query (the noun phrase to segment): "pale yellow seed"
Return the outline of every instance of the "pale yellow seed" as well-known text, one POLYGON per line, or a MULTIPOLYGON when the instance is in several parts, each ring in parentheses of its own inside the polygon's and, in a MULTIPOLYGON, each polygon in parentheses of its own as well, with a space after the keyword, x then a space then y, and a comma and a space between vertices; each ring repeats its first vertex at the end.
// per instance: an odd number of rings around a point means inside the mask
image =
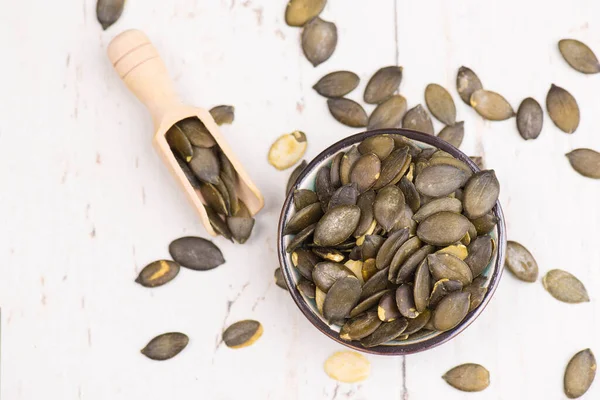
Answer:
POLYGON ((315 294, 315 300, 318 311, 322 314, 323 314, 323 306, 325 299, 326 293, 322 291, 319 287, 316 287, 315 294))
POLYGON ((279 170, 284 170, 292 166, 302 158, 306 150, 307 146, 306 136, 301 131, 296 131, 292 133, 280 136, 272 145, 268 154, 268 159, 269 163, 279 170))
POLYGON ((436 252, 437 253, 445 253, 453 255, 462 260, 464 260, 468 255, 468 250, 466 246, 462 244, 458 244, 454 245, 448 246, 436 252))
POLYGON ((362 276, 362 272, 363 262, 359 260, 348 260, 344 265, 353 272, 356 277, 358 278, 362 286, 364 284, 364 280, 362 276))
POLYGON ((371 368, 369 360, 361 354, 351 351, 341 351, 333 354, 325 361, 324 368, 328 376, 337 381, 345 383, 354 383, 362 381, 368 378, 370 374, 371 368))

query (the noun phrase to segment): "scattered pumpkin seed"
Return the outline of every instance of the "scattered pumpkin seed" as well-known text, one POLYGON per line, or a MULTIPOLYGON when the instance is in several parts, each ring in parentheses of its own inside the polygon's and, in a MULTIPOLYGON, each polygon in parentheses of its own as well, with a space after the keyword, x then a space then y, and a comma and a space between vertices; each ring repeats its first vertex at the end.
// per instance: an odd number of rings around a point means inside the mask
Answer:
POLYGON ((592 384, 595 377, 597 366, 595 356, 589 348, 576 353, 570 360, 566 368, 564 376, 564 391, 568 398, 572 399, 581 397, 585 394, 592 384))
POLYGON ((263 326, 258 321, 252 320, 243 320, 230 325, 223 333, 223 340, 228 347, 235 349, 246 347, 251 345, 261 337, 263 333, 263 326))
POLYGON ((467 105, 471 106, 470 100, 473 93, 478 90, 483 89, 482 83, 475 73, 470 69, 466 67, 461 66, 458 71, 456 84, 458 93, 461 98, 467 105))
POLYGON ((453 125, 444 127, 438 134, 437 136, 458 149, 462 143, 464 136, 464 122, 460 121, 453 125))
POLYGON ((558 269, 554 269, 550 271, 543 277, 542 282, 545 289, 555 298, 560 301, 567 303, 576 303, 589 302, 589 297, 586 289, 582 282, 568 272, 558 269))
POLYGON ((122 14, 124 8, 125 0, 98 0, 96 8, 97 18, 101 25, 104 31, 112 25, 119 19, 122 14))
POLYGON ((528 97, 522 101, 517 112, 517 127, 520 134, 525 140, 536 139, 541 132, 543 125, 543 111, 539 103, 535 99, 528 97))
POLYGON ((319 15, 326 5, 326 0, 290 0, 287 5, 285 13, 285 20, 287 25, 294 27, 301 27, 314 18, 319 15))
POLYGON ((432 318, 434 327, 440 331, 448 331, 459 325, 466 315, 467 315, 470 303, 470 293, 456 291, 448 294, 440 301, 435 310, 432 318))
POLYGON ((328 99, 327 103, 330 112, 337 121, 345 125, 352 127, 363 127, 367 126, 368 120, 367 114, 362 106, 355 101, 345 98, 337 98, 333 99, 328 99))
POLYGON ((425 133, 432 135, 434 134, 433 124, 426 110, 420 104, 415 107, 409 110, 404 116, 402 126, 404 129, 408 129, 425 133))
POLYGON ((592 50, 586 44, 574 39, 564 39, 559 41, 558 46, 562 55, 569 65, 578 71, 587 74, 594 74, 600 72, 600 63, 592 50))
POLYGON ((364 101, 369 104, 379 104, 390 98, 398 89, 402 79, 402 74, 403 68, 399 66, 388 66, 380 69, 371 77, 365 89, 364 96, 364 101))
POLYGON ((397 128, 401 126, 403 118, 407 110, 407 101, 402 95, 394 95, 377 106, 370 116, 368 122, 368 130, 397 128))
POLYGON ((221 105, 213 107, 209 111, 209 112, 215 121, 216 125, 231 124, 234 119, 235 108, 230 105, 221 105))
POLYGON ((370 374, 371 366, 367 358, 357 352, 347 351, 341 351, 335 353, 326 360, 324 368, 329 377, 337 381, 345 383, 354 383, 362 381, 368 378, 370 374))
POLYGON ((236 242, 243 244, 247 241, 251 234, 254 226, 255 222, 254 218, 244 217, 227 217, 227 224, 232 235, 236 242))
POLYGON ((195 270, 210 270, 222 265, 225 261, 221 252, 215 244, 205 239, 198 237, 183 237, 173 241, 169 246, 169 252, 172 258, 183 267, 195 270))
POLYGON ((277 286, 285 290, 289 290, 285 282, 281 268, 277 268, 274 272, 274 280, 277 286))
POLYGON ((429 84, 425 90, 425 100, 431 114, 444 124, 451 126, 455 124, 456 120, 456 108, 453 100, 449 92, 441 86, 437 84, 429 84))
POLYGON ((590 149, 580 148, 581 149, 576 149, 566 154, 567 157, 573 169, 583 176, 595 179, 600 179, 600 153, 590 149))
MULTIPOLYGON (((300 175, 307 165, 307 162, 303 159, 300 164, 293 170, 289 177, 286 187, 286 194, 290 192, 297 180, 300 175)), ((314 194, 314 192, 306 190, 306 192, 309 192, 314 194)), ((296 205, 297 209, 299 208, 296 205)), ((316 193, 315 196, 316 198, 316 193)))
POLYGON ((463 364, 453 368, 444 374, 442 377, 449 385, 459 390, 467 392, 478 392, 487 388, 490 383, 490 379, 488 370, 479 364, 467 363, 468 364, 463 364))
POLYGON ((140 352, 152 360, 163 361, 174 357, 182 351, 186 347, 189 342, 188 336, 182 333, 176 332, 171 332, 162 334, 152 339, 140 352))
POLYGON ((580 111, 576 100, 568 91, 556 85, 552 84, 546 99, 546 105, 549 116, 556 126, 564 132, 570 134, 575 133, 580 121, 580 111))
POLYGON ((535 282, 538 277, 538 266, 536 261, 533 256, 524 246, 517 242, 513 241, 508 241, 507 244, 505 265, 514 276, 525 282, 535 282))
POLYGON ((315 67, 322 63, 331 57, 337 45, 337 28, 335 24, 331 22, 325 21, 318 17, 315 17, 304 26, 302 34, 302 46, 305 56, 311 63, 315 67))
POLYGON ((328 74, 321 78, 313 87, 314 90, 322 96, 330 98, 339 98, 344 96, 354 90, 359 84, 360 80, 357 74, 349 71, 336 71, 328 74))
POLYGON ((179 272, 180 266, 175 262, 167 260, 160 260, 148 264, 140 273, 136 279, 135 282, 145 287, 154 287, 161 286, 169 282, 175 278, 179 272))
POLYGON ((515 114, 513 108, 503 96, 495 92, 482 89, 480 89, 473 92, 470 99, 471 106, 485 119, 493 121, 500 121, 512 118, 515 114))
POLYGON ((302 157, 306 151, 307 145, 306 135, 300 131, 294 131, 294 132, 280 136, 271 146, 268 154, 268 160, 270 164, 279 170, 285 170, 298 162, 302 157))

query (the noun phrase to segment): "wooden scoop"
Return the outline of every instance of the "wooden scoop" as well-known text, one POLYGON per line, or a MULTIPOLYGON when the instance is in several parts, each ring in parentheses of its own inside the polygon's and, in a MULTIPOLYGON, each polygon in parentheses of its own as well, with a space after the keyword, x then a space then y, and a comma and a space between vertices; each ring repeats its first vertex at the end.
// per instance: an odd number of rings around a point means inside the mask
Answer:
POLYGON ((154 147, 184 191, 199 215, 201 220, 209 234, 217 236, 210 222, 204 206, 205 202, 199 190, 194 189, 179 166, 165 138, 165 134, 175 123, 190 117, 197 117, 203 123, 236 170, 238 177, 236 184, 239 198, 246 204, 252 216, 260 211, 264 204, 264 198, 250 178, 226 141, 210 113, 204 109, 182 104, 174 89, 165 66, 156 49, 144 33, 137 30, 128 30, 115 37, 108 46, 108 56, 117 72, 126 85, 149 110, 153 118, 155 133, 153 141, 154 147))

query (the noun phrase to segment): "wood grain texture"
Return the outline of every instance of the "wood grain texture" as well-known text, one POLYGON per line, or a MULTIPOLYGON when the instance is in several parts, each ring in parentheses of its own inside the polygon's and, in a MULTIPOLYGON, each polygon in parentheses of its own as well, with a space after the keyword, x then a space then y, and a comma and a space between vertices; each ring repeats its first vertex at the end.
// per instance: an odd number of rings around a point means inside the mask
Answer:
MULTIPOLYGON (((600 150, 600 79, 573 71, 562 58, 555 44, 564 37, 576 37, 600 53, 599 3, 585 0, 566 8, 564 1, 526 2, 517 0, 408 2, 397 0, 370 2, 330 0, 321 16, 337 24, 340 41, 331 59, 314 69, 301 53, 300 30, 284 24, 285 5, 266 0, 218 0, 128 1, 121 19, 104 33, 95 18, 95 1, 72 2, 12 1, 9 12, 0 13, 0 46, 6 55, 0 78, 0 167, 2 224, 0 231, 2 332, 1 398, 12 400, 50 398, 70 400, 195 398, 210 399, 396 399, 425 400, 439 396, 449 400, 467 398, 440 379, 448 369, 465 362, 481 363, 491 372, 491 386, 475 396, 479 399, 562 399, 563 370, 571 356, 585 347, 600 353, 600 252, 596 243, 600 235, 599 184, 573 172, 564 154, 579 146, 600 150), (274 284, 276 226, 288 176, 267 164, 268 146, 280 135, 300 128, 308 137, 307 160, 317 155, 323 148, 357 130, 340 125, 328 113, 325 100, 310 87, 326 73, 347 68, 361 76, 360 86, 348 96, 360 102, 367 79, 380 67, 398 62, 405 69, 400 91, 411 107, 423 102, 424 86, 435 81, 448 89, 457 105, 457 120, 465 120, 464 152, 485 157, 486 164, 497 171, 510 239, 519 241, 534 254, 542 275, 552 268, 567 269, 586 284, 592 301, 578 305, 561 304, 546 293, 540 283, 526 284, 505 273, 495 297, 480 318, 455 340, 429 352, 401 358, 368 357, 372 364, 371 378, 359 384, 337 384, 323 372, 323 361, 341 347, 320 334, 303 318, 287 294, 274 284), (105 55, 108 42, 124 29, 142 28, 157 46, 185 103, 208 108, 221 103, 236 106, 236 122, 220 128, 267 200, 252 237, 243 247, 215 238, 228 263, 205 273, 183 270, 169 285, 151 290, 133 282, 145 264, 168 256, 168 242, 182 235, 205 235, 199 220, 151 147, 152 122, 147 112, 122 83, 105 55), (515 120, 486 122, 459 100, 455 87, 456 72, 462 64, 475 70, 486 88, 501 93, 515 107, 528 95, 543 103, 551 82, 568 89, 576 98, 581 108, 581 123, 575 135, 562 134, 547 118, 538 140, 524 142, 517 132, 515 120), (161 363, 152 362, 138 353, 150 338, 167 331, 181 331, 190 336, 190 345, 174 359, 161 363), (256 319, 264 325, 264 335, 251 347, 232 351, 219 342, 223 328, 240 319, 256 319)), ((596 382, 584 398, 600 398, 600 383, 596 382)), ((434 120, 436 133, 443 127, 434 120)))

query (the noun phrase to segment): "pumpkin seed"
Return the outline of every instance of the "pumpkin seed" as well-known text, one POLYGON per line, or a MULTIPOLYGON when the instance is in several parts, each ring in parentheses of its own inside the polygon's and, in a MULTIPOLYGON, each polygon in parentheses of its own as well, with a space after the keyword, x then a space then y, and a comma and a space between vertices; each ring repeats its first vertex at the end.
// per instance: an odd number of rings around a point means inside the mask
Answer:
POLYGON ((576 353, 570 360, 566 368, 564 376, 564 391, 568 398, 572 399, 580 397, 584 395, 593 383, 595 377, 597 366, 595 356, 589 348, 576 353))
POLYGON ((401 190, 397 186, 388 186, 380 190, 377 194, 373 207, 375 218, 385 231, 391 231, 396 224, 400 213, 405 206, 405 199, 401 190))
POLYGON ((467 315, 470 303, 470 295, 471 294, 459 291, 455 291, 445 296, 439 303, 436 308, 432 318, 435 329, 441 331, 447 331, 457 326, 465 317, 467 315))
POLYGON ((340 178, 341 184, 346 184, 350 183, 350 173, 354 165, 358 160, 361 156, 361 155, 356 146, 353 146, 344 154, 340 163, 340 178))
POLYGON ((409 236, 413 236, 416 234, 416 230, 417 224, 412 218, 413 214, 412 210, 408 207, 404 206, 401 210, 396 223, 392 230, 408 229, 409 233, 409 236))
POLYGON ((366 112, 361 105, 354 101, 346 98, 338 98, 334 99, 329 99, 327 102, 330 112, 337 121, 345 125, 352 127, 364 127, 367 125, 368 119, 366 112))
POLYGON ((479 115, 488 120, 495 121, 500 121, 512 118, 515 114, 513 108, 503 96, 495 92, 482 89, 480 89, 473 92, 470 99, 470 103, 479 115))
POLYGON ((247 241, 251 234, 254 226, 255 222, 254 218, 242 217, 227 217, 227 224, 232 235, 236 242, 243 244, 247 241))
POLYGON ((473 175, 466 184, 463 193, 463 200, 464 214, 471 219, 476 219, 489 213, 496 203, 498 199, 500 187, 499 183, 493 170, 484 170, 473 175))
POLYGON ((357 200, 357 204, 361 211, 359 222, 353 236, 357 238, 365 235, 372 225, 374 218, 373 209, 373 205, 376 196, 374 191, 370 190, 363 193, 359 196, 357 200))
POLYGON ((468 248, 468 255, 464 260, 471 270, 473 278, 478 277, 488 266, 493 254, 494 247, 492 238, 489 236, 481 236, 471 242, 468 248))
POLYGON ((362 250, 361 246, 357 245, 352 249, 348 255, 348 258, 351 260, 362 260, 362 250))
POLYGON ((422 194, 433 197, 440 197, 448 195, 464 185, 469 176, 466 172, 453 166, 445 164, 427 166, 416 178, 415 185, 416 189, 422 194))
POLYGON ((315 230, 314 237, 314 243, 320 246, 334 246, 343 242, 350 237, 357 227, 360 217, 360 207, 353 205, 342 205, 328 211, 319 221, 315 230))
POLYGON ((231 124, 234 119, 235 108, 230 105, 221 105, 213 107, 209 111, 209 112, 215 121, 216 125, 231 124))
POLYGON ((285 290, 289 290, 285 282, 281 268, 277 268, 274 272, 274 280, 277 286, 285 290))
POLYGON ((237 190, 235 183, 227 174, 221 173, 220 178, 221 182, 224 187, 223 193, 223 197, 227 199, 229 214, 233 216, 238 212, 239 208, 239 201, 238 197, 237 190))
POLYGON ((404 196, 406 203, 410 208, 413 212, 417 212, 420 207, 420 196, 413 183, 406 178, 407 177, 402 177, 398 185, 402 192, 404 196))
POLYGON ((362 247, 362 256, 363 260, 365 260, 376 257, 384 241, 383 237, 376 235, 366 235, 362 247))
POLYGON ((464 136, 464 122, 462 121, 453 125, 444 127, 438 134, 437 136, 458 149, 462 143, 464 136))
POLYGON ((334 192, 329 202, 328 206, 329 210, 341 205, 356 205, 359 194, 356 183, 346 185, 342 186, 334 192))
POLYGON ((393 185, 400 181, 410 166, 411 159, 408 146, 403 147, 395 150, 386 158, 384 160, 381 165, 381 173, 378 179, 373 186, 374 191, 386 186, 391 184, 393 185))
POLYGON ((368 130, 397 128, 401 126, 402 120, 407 110, 407 101, 402 95, 394 95, 377 106, 370 116, 368 122, 368 130))
POLYGON ((318 202, 318 198, 316 193, 310 190, 306 189, 299 189, 294 191, 293 196, 293 200, 296 211, 302 210, 304 208, 310 205, 318 202))
POLYGON ((586 289, 582 282, 578 280, 575 276, 565 271, 557 269, 554 269, 550 271, 543 277, 542 282, 545 289, 555 298, 560 301, 567 303, 574 303, 589 302, 589 297, 586 289))
POLYGON ((490 383, 490 379, 488 370, 479 364, 467 363, 468 364, 463 364, 453 368, 444 374, 442 377, 449 385, 459 390, 467 392, 478 392, 483 390, 488 387, 490 383))
POLYGON ((332 286, 337 280, 350 276, 354 276, 354 273, 347 268, 342 264, 329 261, 324 261, 316 264, 312 272, 312 280, 322 291, 327 293, 332 286))
POLYGON ((431 312, 427 309, 422 312, 415 318, 408 320, 408 325, 403 334, 406 335, 413 335, 418 332, 422 330, 429 321, 431 317, 431 312))
POLYGON ((341 252, 337 250, 332 248, 318 247, 313 247, 311 251, 323 259, 335 262, 340 262, 344 261, 345 257, 341 252))
POLYGON ((228 191, 223 182, 219 179, 217 184, 213 185, 205 183, 201 183, 201 187, 200 190, 203 198, 209 207, 213 208, 217 213, 222 214, 227 216, 231 215, 231 204, 228 191))
POLYGON ((443 211, 455 213, 460 214, 462 211, 462 205, 461 201, 454 198, 443 197, 438 199, 435 199, 424 205, 412 216, 414 220, 419 223, 423 221, 432 215, 443 211))
POLYGON ((186 136, 176 124, 169 129, 165 135, 166 140, 172 150, 181 158, 187 162, 191 162, 194 151, 190 142, 186 136))
POLYGON ((341 186, 340 169, 341 161, 343 157, 344 153, 340 152, 334 156, 330 169, 330 183, 333 188, 338 188, 341 186))
POLYGON ((235 169, 226 155, 220 150, 218 152, 218 157, 220 162, 221 170, 221 174, 227 175, 231 180, 231 181, 236 182, 237 180, 237 173, 235 169))
POLYGON ((580 112, 576 99, 566 90, 553 84, 552 84, 546 99, 546 105, 549 116, 556 126, 564 132, 570 134, 575 132, 580 122, 580 112))
POLYGON ((373 153, 368 153, 361 156, 354 165, 350 173, 350 182, 357 184, 359 192, 363 192, 371 188, 380 176, 381 170, 381 163, 379 158, 373 153))
POLYGON ((393 139, 388 135, 378 135, 376 136, 372 136, 364 140, 359 144, 357 148, 362 155, 365 155, 371 153, 375 154, 379 158, 377 159, 383 160, 391 154, 394 149, 395 143, 393 139))
POLYGON ((381 325, 382 321, 380 320, 376 311, 368 311, 349 320, 343 325, 340 331, 340 338, 343 340, 359 340, 371 334, 381 325))
POLYGON ((353 272, 353 273, 358 279, 362 286, 363 283, 364 285, 364 279, 362 275, 362 272, 363 262, 359 260, 349 260, 344 263, 344 264, 347 268, 353 272))
POLYGON ((403 68, 399 66, 388 66, 380 69, 371 77, 365 89, 364 96, 364 101, 369 104, 379 104, 390 98, 398 89, 402 79, 402 74, 403 68))
POLYGON ((287 223, 283 231, 283 235, 295 234, 301 231, 310 225, 316 223, 320 220, 323 215, 320 203, 314 203, 310 205, 303 208, 295 213, 290 219, 287 223))
POLYGON ((399 284, 408 281, 420 264, 425 260, 427 256, 435 251, 434 246, 429 245, 425 245, 412 254, 401 266, 398 272, 396 279, 396 283, 399 284))
MULTIPOLYGON (((303 159, 300 164, 293 170, 289 177, 286 187, 286 194, 290 192, 290 191, 294 186, 298 178, 307 165, 307 162, 303 159)), ((313 193, 312 191, 309 192, 313 193)))
POLYGON ((331 182, 330 177, 331 173, 329 167, 322 167, 317 173, 315 181, 315 189, 323 211, 327 211, 329 201, 335 190, 331 182))
POLYGON ((263 333, 263 326, 258 321, 252 320, 243 320, 230 325, 223 333, 223 340, 228 347, 235 349, 246 347, 251 345, 261 337, 263 333))
POLYGON ((203 123, 196 117, 191 117, 180 121, 174 126, 178 127, 183 132, 193 146, 203 148, 210 148, 215 146, 216 142, 214 138, 203 123))
POLYGON ((210 241, 199 237, 183 237, 173 241, 169 246, 169 252, 172 258, 183 267, 195 270, 208 270, 213 269, 223 264, 225 260, 219 248, 210 241))
POLYGON ((372 276, 363 286, 363 290, 361 296, 361 300, 365 299, 387 288, 388 284, 387 276, 388 272, 387 268, 379 271, 372 276))
POLYGON ((452 280, 456 280, 460 282, 465 286, 471 283, 473 279, 472 271, 466 263, 458 258, 450 254, 439 253, 435 254, 430 254, 427 259, 432 276, 437 280, 445 278, 452 280))
POLYGON ((357 74, 349 71, 336 71, 323 76, 313 87, 313 89, 322 96, 330 98, 337 98, 342 97, 354 90, 359 84, 360 80, 357 74))
POLYGON ((101 25, 104 31, 112 25, 119 19, 122 14, 124 8, 125 0, 98 0, 96 8, 97 18, 101 25))
POLYGON ((219 176, 220 172, 219 160, 212 149, 196 147, 194 147, 192 160, 189 163, 189 167, 200 181, 215 185, 220 182, 219 176))
POLYGON ((529 97, 522 101, 517 112, 517 127, 520 134, 525 140, 536 139, 539 135, 543 126, 543 112, 539 103, 533 98, 529 97))
POLYGON ((430 292, 431 278, 427 261, 424 259, 421 263, 417 269, 415 273, 414 286, 414 290, 413 294, 415 306, 416 310, 420 313, 424 312, 427 308, 430 292))
POLYGON ((180 266, 175 262, 167 260, 158 260, 160 261, 155 261, 147 265, 140 273, 136 279, 135 282, 145 287, 154 287, 161 286, 169 282, 175 278, 179 272, 180 266))
POLYGON ((301 294, 307 298, 312 299, 314 299, 316 294, 316 287, 314 283, 306 279, 302 278, 301 278, 297 285, 296 284, 297 289, 301 294))
POLYGON ((454 125, 456 121, 456 108, 453 99, 447 90, 438 84, 429 84, 425 90, 425 100, 431 114, 441 122, 446 125, 454 125))
POLYGON ((315 265, 321 261, 319 257, 311 251, 304 249, 296 249, 292 254, 292 262, 302 276, 308 280, 312 281, 312 275, 315 265))
POLYGON ((180 167, 191 186, 195 189, 199 189, 200 187, 200 182, 196 176, 189 167, 187 163, 180 158, 180 157, 176 155, 175 159, 176 159, 179 166, 180 167))
POLYGON ((298 27, 304 26, 304 25, 315 17, 319 15, 326 5, 326 0, 290 0, 287 5, 285 13, 285 21, 289 26, 298 27))
POLYGON ((515 277, 525 282, 536 282, 538 275, 538 266, 536 261, 533 256, 524 246, 517 242, 513 241, 508 241, 507 244, 505 265, 515 277))
POLYGON ((294 131, 294 132, 280 136, 271 146, 268 155, 268 160, 270 164, 279 170, 285 170, 298 162, 302 157, 306 151, 307 145, 306 135, 300 131, 294 131))
POLYGON ((561 53, 564 58, 571 67, 580 72, 587 74, 594 74, 600 72, 600 63, 592 50, 586 44, 574 39, 564 39, 559 41, 558 46, 561 53))
POLYGON ((325 21, 317 16, 304 26, 302 34, 302 47, 305 55, 311 64, 315 67, 322 63, 331 57, 337 45, 337 28, 335 24, 331 22, 325 21))
MULTIPOLYGON (((232 241, 232 234, 230 231, 226 221, 221 218, 222 217, 210 207, 205 207, 206 212, 211 225, 216 232, 228 240, 232 241)), ((242 204, 244 203, 239 203, 242 204)))
POLYGON ((488 233, 494 229, 499 219, 491 212, 481 217, 474 219, 470 221, 476 228, 477 234, 484 235, 488 233))
POLYGON ((595 179, 600 179, 600 153, 590 149, 581 148, 572 151, 566 155, 573 169, 583 176, 595 179))
POLYGON ((398 250, 407 240, 409 236, 408 230, 403 229, 394 232, 381 244, 379 249, 376 253, 376 265, 379 270, 383 270, 385 268, 389 266, 393 259, 395 254, 398 250))
POLYGON ((388 278, 391 282, 396 282, 397 275, 400 268, 405 262, 411 256, 418 250, 421 248, 422 243, 417 236, 414 236, 404 242, 397 250, 394 255, 390 263, 388 278))
POLYGON ((337 279, 330 288, 325 299, 323 307, 323 316, 329 321, 337 321, 346 318, 357 303, 361 294, 361 285, 357 277, 353 275, 337 279))
POLYGON ((326 295, 327 294, 323 291, 317 286, 315 292, 315 303, 319 312, 322 314, 323 312, 323 307, 326 295))
POLYGON ((152 339, 140 352, 150 359, 160 361, 167 360, 174 357, 182 351, 186 347, 189 342, 188 336, 182 333, 176 332, 171 332, 162 334, 152 339))
POLYGON ((324 368, 329 377, 337 381, 345 383, 354 383, 362 381, 369 377, 371 368, 370 363, 367 358, 357 352, 347 351, 343 351, 335 353, 326 360, 324 368))
POLYGON ((448 246, 437 251, 436 253, 442 253, 451 254, 464 261, 468 256, 469 252, 466 246, 462 244, 458 244, 454 245, 448 246))
POLYGON ((360 341, 363 346, 367 348, 374 347, 385 343, 396 338, 402 334, 406 329, 408 325, 408 321, 404 318, 399 318, 393 321, 382 323, 374 332, 360 341))
POLYGON ((395 294, 395 298, 398 310, 405 317, 411 319, 417 317, 419 313, 416 308, 414 301, 413 290, 412 286, 405 284, 401 284, 397 289, 395 294))
POLYGON ((389 322, 402 316, 396 304, 395 296, 390 292, 388 292, 381 298, 378 305, 377 312, 379 319, 384 322, 389 322))
POLYGON ((368 280, 376 273, 379 271, 376 267, 376 263, 375 258, 369 258, 364 261, 363 264, 361 273, 364 281, 366 282, 368 280))
MULTIPOLYGON (((459 169, 466 173, 469 178, 473 175, 473 172, 469 166, 465 163, 459 160, 452 157, 439 156, 437 157, 432 157, 428 162, 428 166, 443 165, 449 165, 459 169)), ((452 196, 452 192, 451 194, 448 196, 452 196)), ((461 189, 459 188, 457 191, 461 189)))
POLYGON ((485 285, 487 280, 487 278, 483 276, 478 276, 480 277, 475 278, 472 283, 464 288, 463 291, 470 294, 470 303, 468 312, 470 312, 478 307, 482 303, 484 298, 487 293, 488 289, 485 285))
POLYGON ((350 314, 350 318, 353 318, 374 307, 378 304, 382 296, 390 291, 386 289, 383 289, 371 294, 363 299, 351 310, 350 314))
POLYGON ((445 296, 449 293, 462 290, 463 284, 459 281, 455 280, 451 280, 447 278, 442 278, 434 283, 430 296, 428 300, 428 307, 434 309, 445 296))
POLYGON ((458 93, 461 98, 467 105, 471 105, 470 101, 471 97, 474 92, 483 88, 482 84, 480 80, 476 74, 470 69, 466 67, 461 66, 458 71, 456 84, 458 93))
POLYGON ((405 129, 408 129, 425 133, 432 135, 434 134, 433 124, 429 116, 424 108, 420 104, 415 107, 411 109, 404 115, 402 127, 405 129))

